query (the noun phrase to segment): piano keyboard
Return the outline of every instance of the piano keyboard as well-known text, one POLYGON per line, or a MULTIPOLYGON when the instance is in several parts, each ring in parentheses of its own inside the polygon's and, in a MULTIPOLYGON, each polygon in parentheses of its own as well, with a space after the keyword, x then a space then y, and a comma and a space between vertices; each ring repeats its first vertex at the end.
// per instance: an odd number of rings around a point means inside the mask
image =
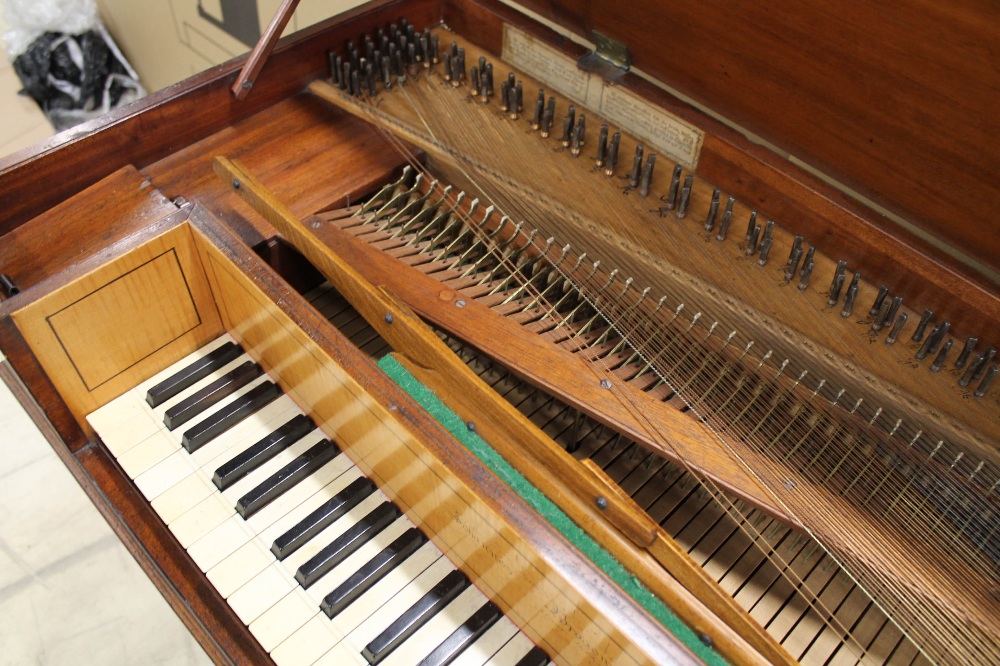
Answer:
POLYGON ((419 529, 352 463, 227 335, 218 339, 86 417, 115 458, 209 580, 278 665, 316 664, 373 666, 379 664, 543 665, 550 659, 465 577, 419 529))

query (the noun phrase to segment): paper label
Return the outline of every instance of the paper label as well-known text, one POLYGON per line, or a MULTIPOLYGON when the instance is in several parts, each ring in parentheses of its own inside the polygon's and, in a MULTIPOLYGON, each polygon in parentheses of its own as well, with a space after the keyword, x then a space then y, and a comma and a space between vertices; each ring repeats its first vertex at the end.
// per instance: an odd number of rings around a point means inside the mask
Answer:
POLYGON ((704 136, 703 131, 622 87, 605 82, 600 76, 580 69, 575 60, 509 24, 505 24, 503 59, 524 73, 585 106, 629 134, 693 170, 697 165, 704 136))
POLYGON ((591 74, 578 68, 574 60, 535 38, 505 23, 504 28, 504 40, 503 59, 526 74, 555 89, 578 102, 586 103, 591 74))
POLYGON ((676 158, 680 162, 686 166, 693 169, 697 164, 704 135, 702 131, 621 87, 604 83, 598 113, 609 121, 619 125, 628 132, 676 158))

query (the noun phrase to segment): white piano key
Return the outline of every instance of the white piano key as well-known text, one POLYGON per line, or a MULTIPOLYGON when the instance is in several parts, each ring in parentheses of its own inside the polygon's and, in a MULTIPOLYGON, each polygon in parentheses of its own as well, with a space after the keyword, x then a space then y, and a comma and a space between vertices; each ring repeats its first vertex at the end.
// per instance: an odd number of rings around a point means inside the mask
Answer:
MULTIPOLYGON (((308 666, 327 653, 338 647, 342 637, 336 633, 325 616, 319 615, 312 618, 269 654, 278 666, 308 666)), ((340 660, 334 663, 341 664, 351 664, 350 649, 345 646, 340 646, 335 656, 340 660)))
POLYGON ((187 548, 231 516, 235 514, 234 508, 230 505, 219 495, 210 495, 168 525, 182 547, 187 548))
POLYGON ((262 374, 238 389, 182 425, 172 431, 179 437, 185 431, 197 425, 211 417, 215 413, 227 405, 235 401, 262 383, 272 381, 266 373, 262 374))
MULTIPOLYGON (((404 517, 400 516, 383 530, 325 574, 310 587, 308 591, 318 605, 331 592, 364 564, 387 546, 410 526, 404 517)), ((315 537, 307 544, 282 562, 289 571, 294 571, 310 558, 364 518, 373 509, 386 500, 380 491, 376 491, 339 520, 315 537)))
POLYGON ((301 588, 294 588, 284 597, 261 615, 249 625, 249 629, 265 651, 270 652, 311 619, 320 613, 318 606, 301 588))
POLYGON ((235 506, 238 500, 289 463, 293 461, 319 442, 325 439, 325 435, 317 429, 312 431, 288 448, 280 452, 260 467, 238 481, 221 493, 223 496, 235 506))
POLYGON ((227 602, 244 624, 248 625, 279 601, 298 585, 296 581, 275 561, 273 564, 259 573, 242 587, 227 598, 227 602))
POLYGON ((518 631, 517 627, 507 617, 502 616, 499 620, 474 642, 463 651, 455 660, 451 662, 451 666, 481 666, 492 661, 491 659, 518 631))
POLYGON ((369 666, 367 661, 362 657, 359 651, 355 650, 345 641, 340 644, 325 654, 318 660, 312 666, 369 666))
POLYGON ((155 465, 165 459, 180 448, 179 444, 162 431, 158 431, 140 443, 132 447, 117 458, 118 462, 129 477, 133 479, 150 469, 155 465))
POLYGON ((124 454, 144 440, 160 431, 162 424, 158 423, 148 414, 138 408, 132 415, 119 422, 117 427, 109 430, 103 430, 95 428, 111 454, 117 458, 124 454))
POLYGON ((169 525, 200 502, 218 492, 211 481, 200 475, 194 474, 185 478, 151 501, 151 505, 164 522, 169 525))
POLYGON ((186 451, 181 448, 176 450, 166 458, 140 474, 134 478, 135 484, 147 499, 151 501, 183 479, 196 471, 195 467, 186 451))
POLYGON ((255 576, 274 563, 274 559, 270 552, 258 540, 254 539, 247 542, 206 572, 207 577, 219 593, 226 599, 246 584, 255 576))
POLYGON ((349 470, 355 469, 352 461, 345 455, 341 453, 313 474, 301 481, 278 498, 249 518, 246 522, 256 533, 260 533, 294 508, 335 480, 339 478, 349 470))
POLYGON ((337 588, 371 559, 387 547, 398 537, 413 525, 406 515, 402 515, 391 524, 328 572, 306 591, 320 604, 323 598, 337 588))
POLYGON ((470 586, 448 605, 405 641, 382 662, 382 666, 405 666, 418 663, 428 655, 460 626, 487 601, 477 588, 470 586))
POLYGON ((535 647, 533 642, 522 632, 518 631, 507 643, 503 645, 489 661, 491 666, 514 666, 535 647))
MULTIPOLYGON (((347 486, 362 475, 359 469, 352 465, 325 486, 304 499, 261 530, 258 535, 262 542, 271 545, 275 540, 297 524, 329 499, 339 493, 347 486)), ((266 511, 274 506, 276 511, 287 508, 279 505, 284 498, 280 498, 262 511, 266 511)), ((322 469, 316 473, 323 473, 322 469)), ((293 497, 288 501, 294 501, 293 497)))
POLYGON ((254 536, 240 516, 234 515, 190 546, 186 551, 204 573, 214 567, 241 547, 248 543, 254 536))
MULTIPOLYGON (((283 395, 226 431, 191 454, 192 460, 210 477, 219 466, 244 450, 277 428, 285 421, 302 412, 289 396, 283 395)), ((183 433, 178 433, 178 441, 183 433)))
MULTIPOLYGON (((235 443, 232 438, 226 438, 235 428, 224 434, 198 452, 216 444, 218 465, 212 466, 214 461, 203 467, 198 465, 197 459, 179 445, 179 435, 174 435, 162 429, 158 435, 176 442, 175 452, 135 477, 135 482, 149 500, 153 501, 175 485, 184 481, 192 474, 199 473, 207 478, 214 489, 210 481, 217 467, 271 432, 279 423, 260 436, 251 429, 258 427, 266 430, 271 424, 251 423, 241 432, 246 438, 241 440, 227 453, 224 447, 235 443)), ((267 417, 277 421, 286 416, 290 418, 297 413, 297 406, 286 396, 282 396, 249 419, 267 417), (275 412, 257 416, 276 403, 282 403, 275 412)))
MULTIPOLYGON (((375 609, 349 633, 350 640, 360 651, 392 624, 396 619, 400 617, 415 603, 431 590, 447 575, 454 569, 454 565, 445 557, 440 556, 426 568, 411 578, 401 590, 379 607, 375 609)), ((425 544, 422 549, 432 544, 425 544)))
MULTIPOLYGON (((248 355, 243 354, 196 382, 191 386, 154 408, 149 406, 145 399, 145 393, 141 398, 141 403, 159 422, 163 422, 166 411, 183 401, 247 362, 254 362, 248 355)), ((212 405, 208 410, 214 409, 212 405)), ((185 423, 181 428, 187 427, 185 423)), ((259 377, 253 381, 259 381, 259 377)), ((202 418, 201 414, 196 418, 202 418)))
POLYGON ((109 402, 86 416, 87 421, 102 438, 121 428, 124 424, 138 416, 147 415, 147 413, 131 393, 126 393, 109 402))
POLYGON ((353 643, 362 647, 368 643, 377 633, 370 637, 364 632, 352 633, 363 623, 436 561, 442 557, 440 550, 431 542, 427 542, 409 557, 340 613, 332 621, 339 632, 350 637, 353 643))

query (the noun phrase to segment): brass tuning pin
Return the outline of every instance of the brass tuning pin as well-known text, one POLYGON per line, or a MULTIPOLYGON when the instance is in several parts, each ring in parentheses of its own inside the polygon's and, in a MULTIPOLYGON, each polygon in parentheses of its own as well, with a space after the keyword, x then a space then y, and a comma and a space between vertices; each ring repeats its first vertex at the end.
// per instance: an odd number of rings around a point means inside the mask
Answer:
POLYGON ((636 147, 631 171, 629 177, 629 187, 634 189, 638 187, 639 182, 641 175, 644 151, 644 146, 640 143, 636 147))
POLYGON ((602 169, 607 159, 608 137, 609 129, 607 125, 601 125, 599 132, 597 151, 595 158, 595 166, 602 169))
POLYGON ((704 232, 711 232, 714 228, 718 212, 720 201, 720 192, 718 188, 714 188, 709 210, 704 227, 704 232))
POLYGON ((893 326, 885 340, 885 344, 894 344, 901 330, 908 318, 908 316, 905 312, 899 314, 893 326))
POLYGON ((860 280, 860 271, 855 271, 848 289, 841 315, 844 318, 849 318, 853 311, 855 299, 856 299, 860 280))
POLYGON ((536 99, 533 118, 531 124, 531 128, 536 131, 540 129, 545 107, 545 94, 544 90, 540 89, 536 99))
POLYGON ((797 288, 801 291, 803 291, 808 287, 814 267, 814 256, 816 248, 815 246, 811 246, 806 254, 800 274, 800 280, 797 288))
POLYGON ((925 330, 928 325, 933 314, 930 309, 925 309, 911 338, 912 342, 919 342, 923 339, 925 330))
POLYGON ((685 179, 684 183, 681 189, 677 215, 678 219, 683 219, 686 217, 688 208, 690 203, 690 199, 693 186, 693 175, 688 175, 685 179))
POLYGON ((731 221, 736 197, 730 196, 727 201, 726 207, 723 214, 716 240, 721 242, 725 240, 731 221))
POLYGON ((605 175, 609 177, 613 175, 617 164, 621 136, 621 132, 615 132, 612 136, 608 149, 604 169, 605 175))
POLYGON ((784 279, 789 282, 793 279, 803 254, 802 244, 804 238, 800 235, 795 235, 792 246, 785 266, 784 279))
POLYGON ((962 351, 956 360, 955 367, 957 369, 961 369, 964 367, 972 353, 979 339, 973 335, 967 338, 962 351))
POLYGON ((669 211, 674 210, 677 204, 678 195, 680 187, 680 179, 682 171, 681 165, 676 164, 672 176, 669 191, 664 200, 665 205, 665 209, 669 211))
POLYGON ((839 260, 835 272, 829 291, 828 305, 833 306, 838 302, 845 278, 846 260, 839 260))
POLYGON ((883 285, 879 289, 876 297, 869 311, 868 316, 870 318, 874 318, 878 313, 889 291, 887 286, 883 285))
POLYGON ((639 191, 640 196, 645 198, 648 194, 650 189, 656 158, 656 154, 650 154, 647 158, 645 166, 643 168, 640 180, 639 191))

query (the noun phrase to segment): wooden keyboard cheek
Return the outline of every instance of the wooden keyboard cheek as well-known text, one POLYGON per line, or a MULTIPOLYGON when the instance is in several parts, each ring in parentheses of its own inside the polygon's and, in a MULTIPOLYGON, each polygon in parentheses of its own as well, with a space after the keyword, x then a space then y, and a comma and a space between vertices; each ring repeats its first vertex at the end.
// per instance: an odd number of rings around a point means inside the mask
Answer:
POLYGON ((473 582, 552 657, 572 663, 602 663, 606 660, 639 663, 691 658, 666 631, 628 601, 612 620, 599 612, 601 598, 621 595, 614 585, 572 549, 505 487, 352 346, 295 297, 273 287, 274 281, 255 276, 271 272, 239 249, 240 242, 227 231, 194 214, 199 250, 225 326, 253 359, 258 361, 363 471, 398 505, 473 582))

